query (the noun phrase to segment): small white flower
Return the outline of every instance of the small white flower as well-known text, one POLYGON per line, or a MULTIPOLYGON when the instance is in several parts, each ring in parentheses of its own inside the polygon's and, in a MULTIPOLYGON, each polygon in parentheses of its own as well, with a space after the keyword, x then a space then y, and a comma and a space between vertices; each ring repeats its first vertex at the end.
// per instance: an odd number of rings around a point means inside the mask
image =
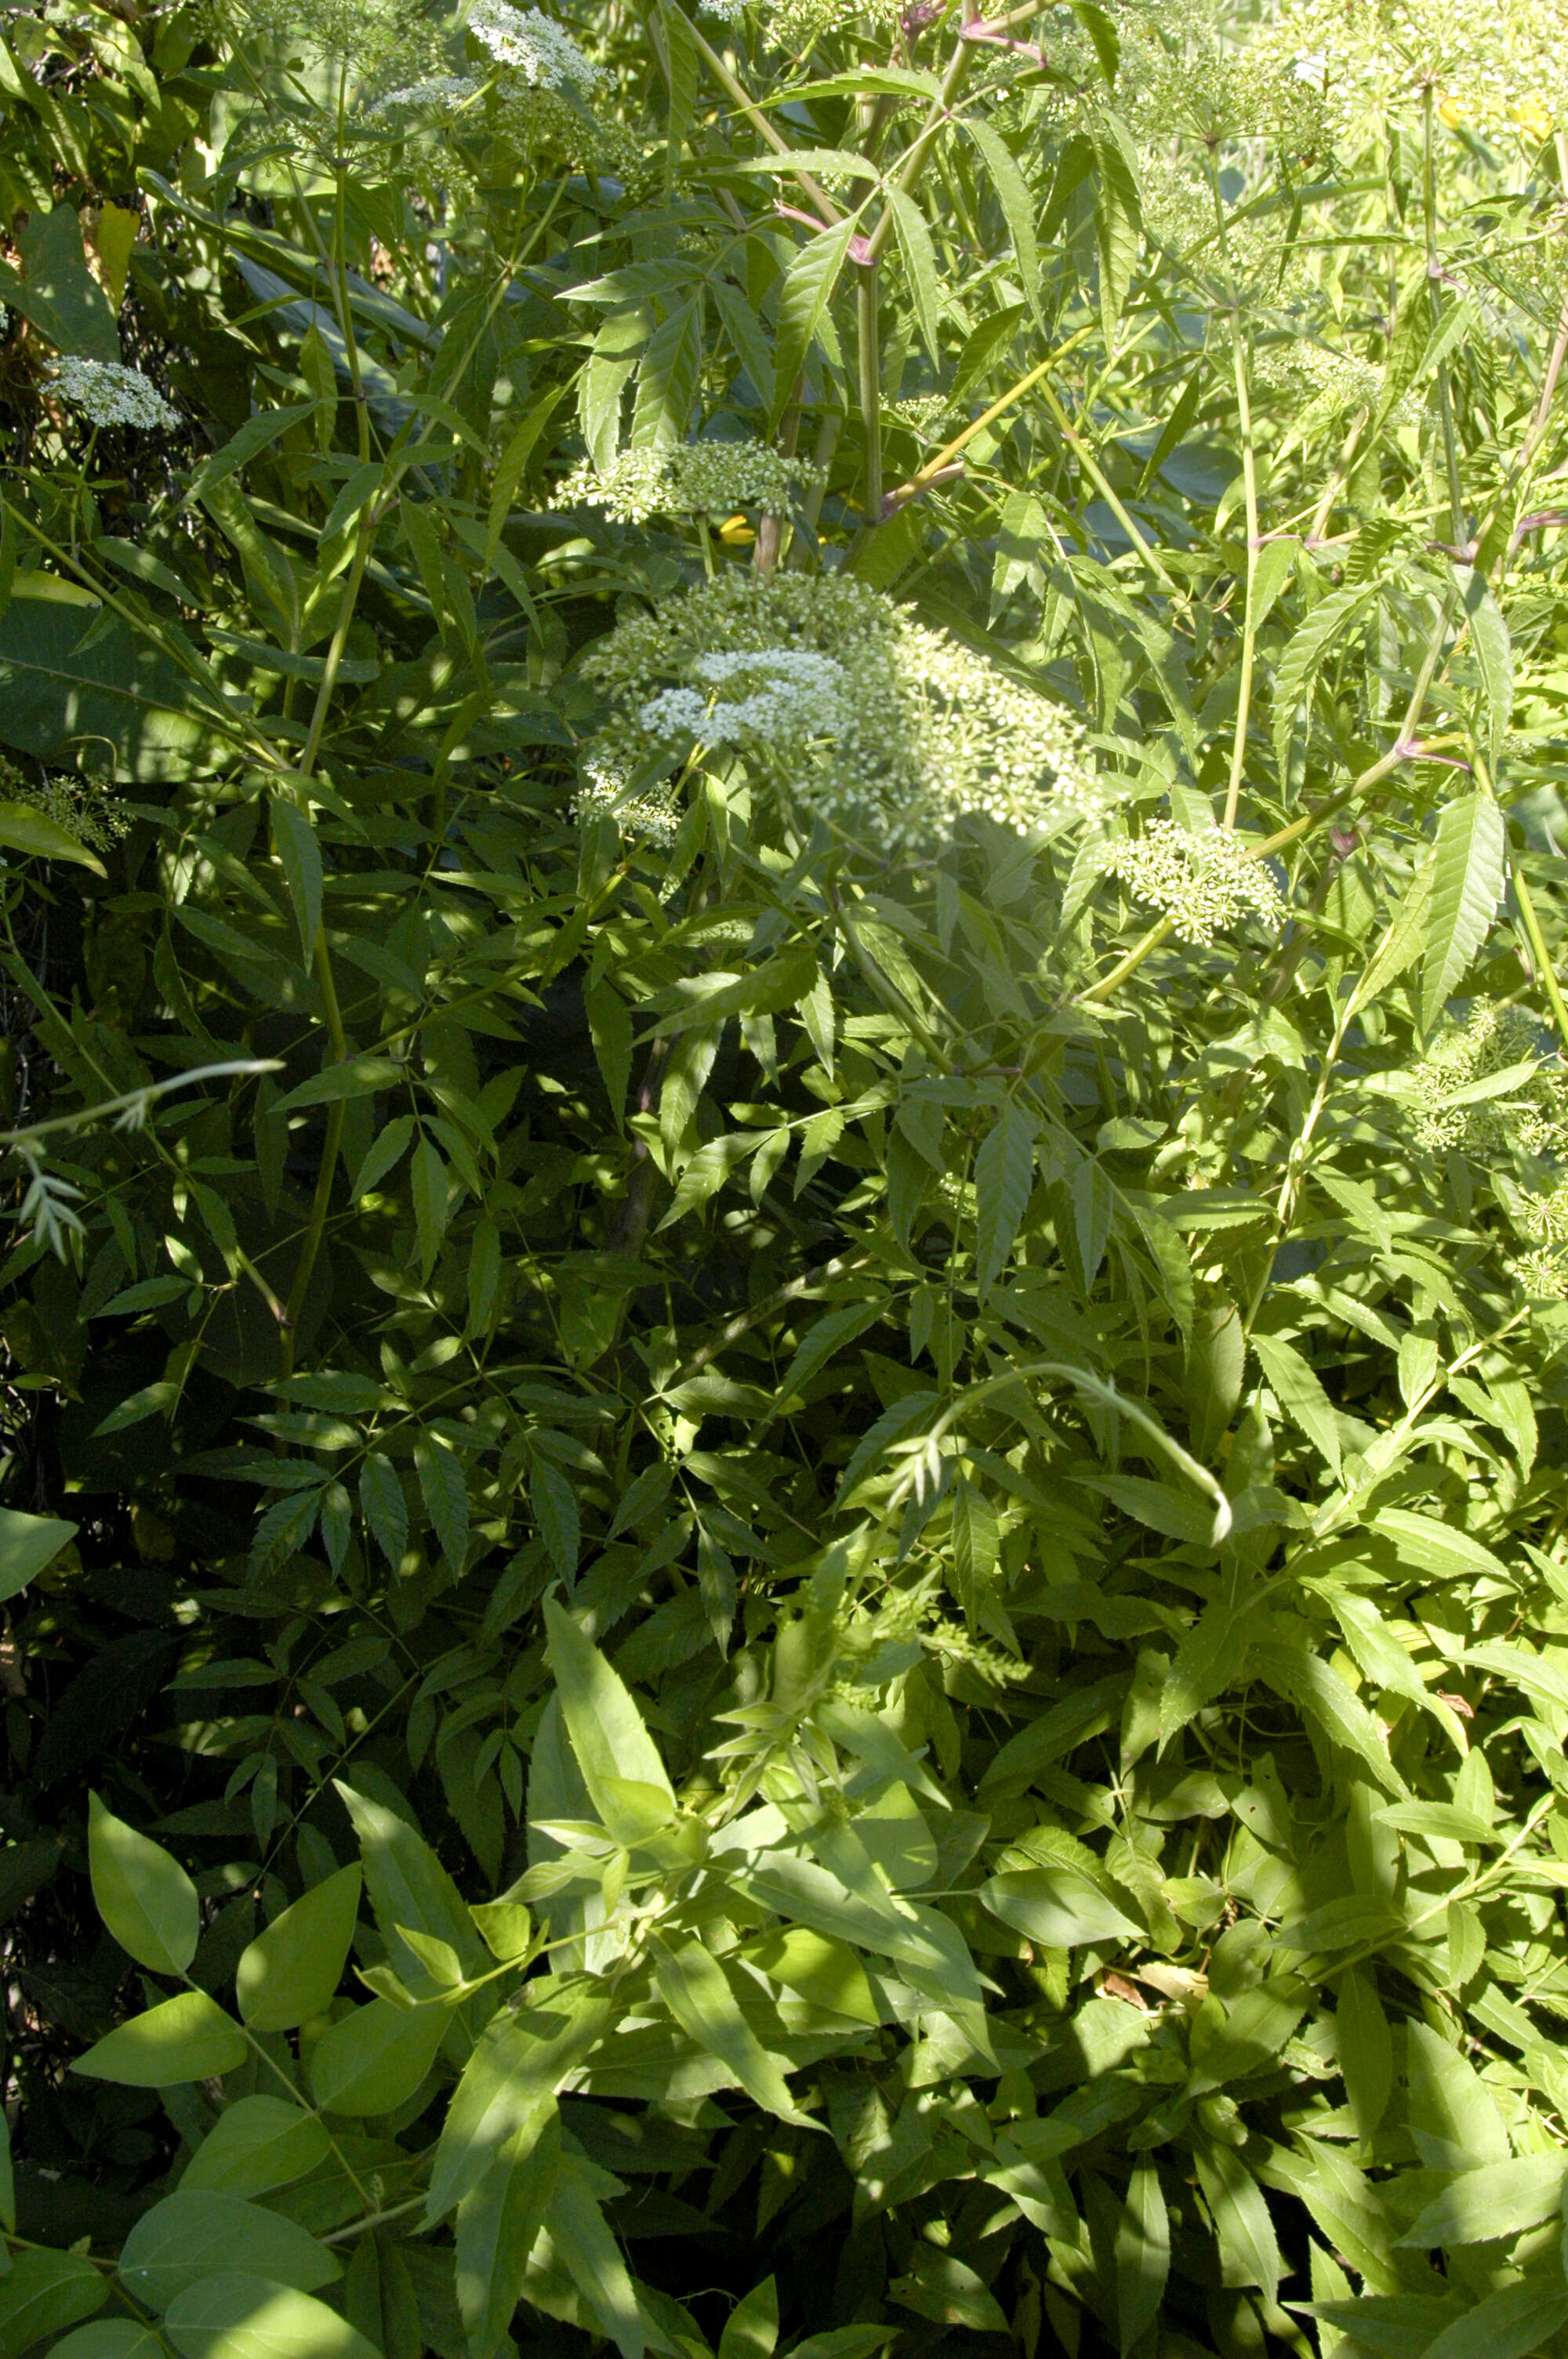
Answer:
POLYGON ((573 83, 583 92, 592 91, 606 79, 604 70, 589 59, 574 40, 557 25, 536 9, 518 9, 507 0, 476 0, 468 19, 468 28, 500 63, 515 68, 535 88, 556 89, 573 83))
POLYGON ((146 430, 168 429, 180 425, 180 416, 141 371, 123 365, 65 356, 56 364, 48 385, 59 399, 81 413, 96 428, 131 426, 146 430))
POLYGON ((1294 79, 1321 91, 1325 87, 1328 71, 1328 59, 1324 51, 1299 54, 1293 60, 1292 70, 1294 79))
POLYGON ((1106 867, 1121 877, 1132 893, 1169 915, 1180 938, 1195 943, 1211 943, 1217 931, 1233 925, 1248 910, 1271 927, 1279 927, 1285 907, 1273 879, 1231 831, 1215 828, 1194 833, 1168 819, 1155 819, 1148 823, 1140 836, 1110 845, 1105 856, 1106 867))
POLYGON ((480 81, 474 76, 446 75, 390 91, 368 110, 373 117, 395 111, 416 111, 453 108, 464 103, 481 88, 480 81))

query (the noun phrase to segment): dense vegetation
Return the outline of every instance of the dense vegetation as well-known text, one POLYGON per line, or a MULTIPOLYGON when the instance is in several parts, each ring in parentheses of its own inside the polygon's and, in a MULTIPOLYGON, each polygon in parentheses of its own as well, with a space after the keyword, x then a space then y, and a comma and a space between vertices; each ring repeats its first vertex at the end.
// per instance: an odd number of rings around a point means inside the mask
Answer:
POLYGON ((1547 0, 1281 0, 1275 10, 924 0, 650 0, 559 17, 483 0, 457 19, 397 0, 48 0, 0 22, 0 875, 5 1181, 0 1838, 5 2029, 0 2359, 490 2359, 614 2348, 622 2359, 920 2359, 920 2354, 1495 2359, 1568 2353, 1568 1077, 1563 956, 1568 62, 1547 0))

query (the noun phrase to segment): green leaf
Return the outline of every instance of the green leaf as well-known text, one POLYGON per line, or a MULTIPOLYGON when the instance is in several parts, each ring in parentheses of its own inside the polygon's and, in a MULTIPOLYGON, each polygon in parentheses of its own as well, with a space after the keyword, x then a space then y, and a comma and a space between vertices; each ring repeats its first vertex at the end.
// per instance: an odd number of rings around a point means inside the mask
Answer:
POLYGON ((49 860, 63 860, 88 867, 100 876, 106 877, 108 873, 98 857, 58 822, 28 805, 14 801, 0 801, 0 846, 29 856, 49 860))
POLYGON ((1034 322, 1044 332, 1045 322, 1039 295, 1043 280, 1034 201, 1022 168, 1000 134, 978 113, 968 109, 958 120, 978 149, 1004 215, 1019 282, 1034 322))
POLYGON ((778 2341, 779 2308, 775 2279, 770 2276, 739 2300, 723 2328, 717 2359, 771 2359, 778 2341))
POLYGON ((1549 2347, 1568 2316, 1568 2289, 1560 2282, 1538 2277, 1509 2285, 1491 2294, 1426 2344, 1421 2359, 1527 2359, 1549 2347))
POLYGON ((143 2213, 126 2238, 117 2265, 120 2279, 133 2299, 157 2311, 165 2311, 179 2294, 225 2267, 309 2293, 339 2277, 341 2265, 307 2230, 281 2214, 228 2193, 180 2189, 143 2213))
POLYGON ((1364 2141, 1372 2138, 1386 2111, 1394 2081, 1391 2033, 1373 1979, 1364 1969, 1353 1967, 1341 1977, 1336 2017, 1336 2040, 1346 2094, 1359 2136, 1364 2141))
POLYGON ((432 2172, 426 2217, 433 2224, 478 2187, 493 2159, 597 2044, 611 2017, 610 1997, 582 1983, 534 1981, 532 2003, 521 2014, 503 2009, 484 2029, 454 2092, 443 2127, 432 2172))
POLYGON ((236 1968, 236 1994, 241 2015, 254 2031, 286 2031, 327 2010, 339 1987, 355 1926, 362 1875, 357 1865, 341 1869, 285 1910, 243 1951, 236 1968))
POLYGON ((1470 647, 1481 677, 1487 758, 1495 778, 1502 756, 1503 744, 1512 714, 1515 690, 1514 658, 1508 626, 1483 573, 1473 566, 1458 570, 1469 627, 1470 647))
POLYGON ((249 2051, 240 2027, 204 1992, 186 1992, 116 2027, 70 2064, 72 2071, 132 2087, 155 2088, 220 2078, 243 2062, 249 2051))
POLYGON ((26 2350, 96 2312, 108 2295, 108 2282, 103 2273, 82 2255, 35 2248, 17 2251, 11 2259, 9 2273, 0 2279, 0 2359, 19 2359, 26 2350))
POLYGON ((615 2238, 605 2220, 586 2166, 574 2156, 563 2158, 549 2224, 552 2241, 579 2290, 598 2332, 613 2341, 622 2359, 643 2359, 646 2333, 633 2284, 615 2238))
POLYGON ((1140 2162, 1130 2174, 1115 2246, 1119 2343, 1123 2359, 1160 2314, 1171 2264, 1171 2240, 1167 2211, 1155 2165, 1140 2162))
POLYGON ((0 2231, 15 2232, 16 2223, 14 2173, 9 2121, 0 2109, 0 2231))
POLYGON ((558 2180, 561 2150, 558 2110, 553 2097, 542 2101, 492 2158, 479 2183, 459 2204, 456 2225, 456 2291, 471 2359, 490 2359, 505 2345, 523 2288, 529 2256, 540 2229, 546 2224, 558 2180))
POLYGON ((1099 298, 1102 330, 1107 346, 1114 351, 1117 329, 1139 261, 1142 223, 1140 197, 1134 168, 1122 142, 1108 125, 1092 125, 1088 131, 1096 161, 1096 231, 1099 266, 1099 298))
POLYGON ((398 1933, 405 1926, 449 1943, 467 1974, 483 1971, 488 1960, 455 1883, 427 1844, 404 1819, 341 1781, 335 1781, 361 1845, 366 1888, 395 1973, 415 2000, 439 1996, 440 1989, 398 1933))
POLYGON ((365 1523, 394 1572, 400 1571, 407 1548, 409 1528, 407 1508, 401 1484, 390 1461, 382 1452, 371 1451, 366 1454, 360 1475, 360 1499, 365 1523))
POLYGON ((0 619, 0 742, 54 766, 67 766, 78 747, 110 748, 117 778, 142 782, 178 780, 229 758, 238 726, 216 710, 217 699, 200 697, 176 666, 118 617, 18 594, 0 619))
POLYGON ((581 1548, 581 1526, 576 1490, 565 1472, 542 1455, 535 1455, 529 1468, 529 1501, 555 1571, 568 1582, 576 1573, 581 1548))
POLYGON ((322 908, 324 876, 320 847, 309 816, 289 795, 276 792, 270 799, 273 839, 296 918, 305 971, 310 972, 322 908))
POLYGON ((798 1925, 766 1934, 748 1945, 745 1957, 771 1978, 818 2006, 874 2027, 881 2020, 875 1996, 860 1962, 846 1944, 798 1925))
POLYGON ((1500 809, 1489 796, 1473 792, 1447 804, 1440 815, 1433 856, 1426 945, 1422 972, 1422 1022, 1430 1032, 1487 938, 1505 882, 1506 827, 1500 809))
POLYGON ((1278 766, 1283 774, 1296 716, 1303 701, 1310 705, 1315 679, 1330 653, 1360 618, 1377 592, 1374 583, 1351 583, 1328 593, 1294 633, 1277 667, 1272 691, 1274 752, 1278 766))
POLYGON ((269 2284, 265 2278, 232 2271, 211 2276, 178 2295, 165 2318, 168 2337, 184 2359, 381 2359, 373 2345, 328 2305, 292 2287, 269 2284))
POLYGON ((805 367, 810 348, 827 315, 831 298, 860 223, 860 212, 847 216, 833 227, 817 230, 787 267, 780 295, 774 352, 774 374, 769 419, 770 431, 775 430, 793 397, 796 378, 805 367))
MULTIPOLYGON (((612 1780, 627 1779, 653 1788, 667 1799, 670 1815, 675 1816, 675 1796, 658 1752, 625 1685, 565 1610, 550 1598, 544 1604, 549 1661, 572 1746, 590 1797, 605 1826, 615 1834, 624 1820, 612 1780)), ((627 1821, 626 1840, 636 1840, 641 1827, 627 1821)))
POLYGON ((1043 1947, 1068 1948, 1108 1940, 1142 1940, 1143 1930, 1087 1877, 1065 1868, 1036 1868, 999 1874, 979 1887, 979 1897, 989 1912, 1043 1947))
POLYGON ((1262 2190, 1234 2147, 1206 2140, 1197 2146, 1195 2157, 1199 2183, 1217 2229, 1223 2284, 1231 2287, 1260 2287, 1271 2303, 1275 2299, 1283 2267, 1268 2205, 1262 2190))
POLYGON ((210 2190, 240 2196, 258 2195, 288 2184, 316 2170, 329 2158, 330 2141, 319 2120, 296 2104, 274 2096, 259 2094, 237 2099, 225 2107, 185 2169, 180 2183, 181 2190, 210 2190))
POLYGON ((1519 2156, 1505 2161, 1489 2162, 1459 2173, 1439 2195, 1422 2208, 1398 2243, 1419 2248, 1476 2245, 1512 2235, 1552 2218, 1559 2208, 1568 2170, 1568 2157, 1553 2152, 1519 2156))
POLYGON ((795 2104, 784 2074, 746 2020, 721 1965, 699 1940, 691 1939, 676 1948, 654 1936, 651 1940, 655 1986, 677 2025, 705 2050, 721 2061, 756 2104, 798 2127, 821 2127, 795 2104))
POLYGON ((1017 1235, 1033 1183, 1034 1123, 1010 1102, 981 1144, 975 1161, 975 1185, 977 1193, 976 1286, 983 1299, 1000 1277, 1017 1235))
POLYGON ((443 1556, 454 1574, 460 1577, 466 1560, 469 1528, 469 1499, 461 1462, 449 1445, 427 1432, 415 1443, 414 1459, 424 1502, 443 1556))
POLYGON ((1309 1360, 1282 1338, 1256 1334, 1251 1338, 1254 1352, 1282 1410, 1314 1444, 1327 1463, 1336 1481, 1340 1472, 1340 1444, 1336 1415, 1309 1360))
POLYGON ((49 1565, 76 1537, 81 1526, 61 1519, 30 1515, 11 1508, 0 1508, 0 1603, 14 1596, 49 1565))
POLYGON ((379 1996, 332 2023, 309 2051, 310 2088, 319 2106, 326 2112, 355 2118, 395 2112, 416 2092, 433 2065, 449 2018, 439 2006, 428 2005, 407 2011, 379 1996))
POLYGON ((26 221, 16 238, 26 277, 0 265, 0 299, 27 320, 62 354, 117 364, 122 356, 114 308, 88 266, 79 213, 71 203, 60 201, 49 210, 34 212, 26 221))
POLYGON ((89 1863, 95 1904, 107 1930, 132 1958, 156 1973, 182 1974, 194 1957, 200 1934, 200 1906, 194 1885, 169 1853, 110 1813, 95 1793, 89 1797, 89 1863))
POLYGON ((887 2296, 896 2303, 938 2323, 986 2333, 1007 2333, 1009 2323, 1004 2310, 974 2269, 952 2254, 937 2254, 928 2248, 917 2251, 914 2270, 890 2283, 887 2296))
POLYGON ((633 1051, 633 1020, 627 1003, 608 981, 590 983, 585 990, 584 1000, 595 1057, 605 1085, 617 1131, 623 1132, 633 1051))
POLYGON ((50 2345, 49 2359, 159 2359, 164 2348, 155 2329, 130 2318, 116 2317, 96 2321, 79 2328, 50 2345))
POLYGON ((936 255, 925 217, 913 199, 892 183, 887 189, 887 202, 922 338, 934 366, 942 367, 941 321, 946 308, 936 255))

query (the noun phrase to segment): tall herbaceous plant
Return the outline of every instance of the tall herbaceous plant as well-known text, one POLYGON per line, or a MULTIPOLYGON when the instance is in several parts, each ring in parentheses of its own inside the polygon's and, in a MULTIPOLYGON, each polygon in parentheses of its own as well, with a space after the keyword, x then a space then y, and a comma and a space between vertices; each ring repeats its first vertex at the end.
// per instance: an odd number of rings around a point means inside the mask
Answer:
POLYGON ((1568 610, 1568 46, 1560 0, 658 0, 578 9, 493 0, 23 0, 0 15, 0 1129, 7 1227, 0 1245, 0 2359, 1567 2359, 1568 1011, 1563 995, 1568 610))

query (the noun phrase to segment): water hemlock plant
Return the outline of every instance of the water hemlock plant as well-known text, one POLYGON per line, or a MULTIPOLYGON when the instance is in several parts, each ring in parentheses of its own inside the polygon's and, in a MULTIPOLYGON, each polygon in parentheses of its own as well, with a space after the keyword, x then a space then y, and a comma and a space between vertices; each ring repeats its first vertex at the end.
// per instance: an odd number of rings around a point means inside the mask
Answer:
POLYGON ((0 1680, 1 2359, 1568 2359, 1568 1006, 1564 1001, 1568 82, 1556 6, 1229 0, 406 6, 385 0, 50 0, 0 21, 0 1680))

